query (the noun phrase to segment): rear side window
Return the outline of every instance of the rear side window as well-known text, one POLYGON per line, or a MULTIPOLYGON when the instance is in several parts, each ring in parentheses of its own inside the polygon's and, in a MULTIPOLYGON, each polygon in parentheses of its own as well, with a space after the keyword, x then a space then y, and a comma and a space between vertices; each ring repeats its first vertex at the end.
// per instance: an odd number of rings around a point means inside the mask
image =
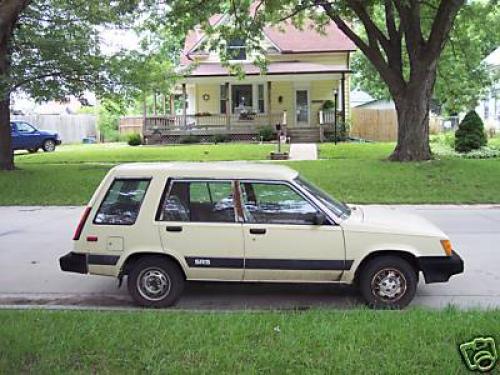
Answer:
POLYGON ((136 220, 150 181, 149 179, 115 179, 107 193, 98 211, 94 220, 94 224, 109 225, 133 225, 136 220))
POLYGON ((160 209, 159 216, 159 221, 180 221, 203 222, 235 222, 235 217, 233 195, 233 190, 231 182, 227 181, 173 181, 160 209))

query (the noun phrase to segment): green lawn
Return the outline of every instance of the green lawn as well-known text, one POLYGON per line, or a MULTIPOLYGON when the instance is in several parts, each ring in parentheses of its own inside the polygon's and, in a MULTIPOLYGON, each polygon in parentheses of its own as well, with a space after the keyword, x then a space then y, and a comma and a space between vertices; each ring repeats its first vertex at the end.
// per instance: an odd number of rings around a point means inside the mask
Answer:
MULTIPOLYGON (((393 163, 385 160, 395 145, 388 143, 369 143, 365 144, 320 144, 320 157, 325 160, 286 163, 338 198, 351 203, 406 203, 410 204, 427 203, 465 204, 470 203, 500 203, 500 159, 477 160, 447 159, 416 163, 393 163)), ((148 147, 131 147, 124 145, 110 145, 70 146, 62 147, 52 154, 16 155, 16 164, 19 169, 12 172, 0 172, 0 205, 81 205, 86 203, 108 169, 115 163, 131 161, 178 160, 207 160, 265 159, 269 152, 274 149, 274 145, 240 144, 223 144, 219 145, 203 145, 148 147)))
POLYGON ((28 164, 63 163, 93 163, 97 162, 116 163, 144 161, 204 161, 227 160, 265 160, 271 151, 275 150, 276 146, 269 144, 247 144, 241 143, 197 145, 138 146, 134 147, 119 143, 114 144, 81 145, 71 145, 58 147, 57 152, 32 154, 24 153, 18 153, 15 158, 17 163, 28 164))
POLYGON ((403 372, 411 374, 437 373, 442 374, 468 373, 459 354, 458 345, 477 336, 493 336, 498 344, 500 340, 499 330, 500 311, 458 311, 454 309, 441 310, 373 311, 360 309, 347 311, 315 310, 303 312, 247 312, 211 313, 156 311, 114 312, 76 311, 0 311, 0 373, 7 374, 25 373, 48 374, 71 373, 130 373, 177 374, 184 373, 231 374, 246 373, 291 374, 306 373, 399 374, 403 372))

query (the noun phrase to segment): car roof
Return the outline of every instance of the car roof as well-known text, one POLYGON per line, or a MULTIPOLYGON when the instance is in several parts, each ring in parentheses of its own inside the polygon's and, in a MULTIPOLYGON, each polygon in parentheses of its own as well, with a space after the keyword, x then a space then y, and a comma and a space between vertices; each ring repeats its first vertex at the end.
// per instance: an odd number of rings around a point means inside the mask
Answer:
POLYGON ((113 168, 111 173, 116 177, 146 177, 165 176, 183 178, 207 178, 230 179, 254 179, 277 180, 292 180, 298 176, 298 172, 286 166, 267 163, 229 162, 169 162, 167 163, 130 163, 119 165, 113 168))

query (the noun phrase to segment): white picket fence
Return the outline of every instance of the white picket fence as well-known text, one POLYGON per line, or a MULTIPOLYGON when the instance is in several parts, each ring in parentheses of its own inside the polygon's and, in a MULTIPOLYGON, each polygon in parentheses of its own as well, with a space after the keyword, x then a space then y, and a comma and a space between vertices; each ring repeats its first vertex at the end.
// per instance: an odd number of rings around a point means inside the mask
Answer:
POLYGON ((96 115, 80 114, 78 115, 19 115, 11 116, 11 120, 22 120, 27 122, 42 130, 54 131, 58 133, 63 143, 64 144, 81 143, 83 138, 88 137, 97 137, 96 115))

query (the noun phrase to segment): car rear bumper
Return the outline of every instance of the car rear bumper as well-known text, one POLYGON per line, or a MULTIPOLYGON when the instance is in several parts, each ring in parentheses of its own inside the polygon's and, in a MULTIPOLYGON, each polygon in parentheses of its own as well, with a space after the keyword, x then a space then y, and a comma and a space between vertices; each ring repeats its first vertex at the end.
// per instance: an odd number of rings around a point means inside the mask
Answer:
POLYGON ((69 253, 59 258, 60 267, 62 271, 80 273, 84 274, 88 273, 87 256, 86 254, 81 254, 70 252, 69 253))
POLYGON ((461 257, 453 250, 451 256, 437 256, 419 257, 418 261, 420 269, 423 272, 426 283, 447 282, 452 275, 458 274, 464 272, 464 263, 461 257))

